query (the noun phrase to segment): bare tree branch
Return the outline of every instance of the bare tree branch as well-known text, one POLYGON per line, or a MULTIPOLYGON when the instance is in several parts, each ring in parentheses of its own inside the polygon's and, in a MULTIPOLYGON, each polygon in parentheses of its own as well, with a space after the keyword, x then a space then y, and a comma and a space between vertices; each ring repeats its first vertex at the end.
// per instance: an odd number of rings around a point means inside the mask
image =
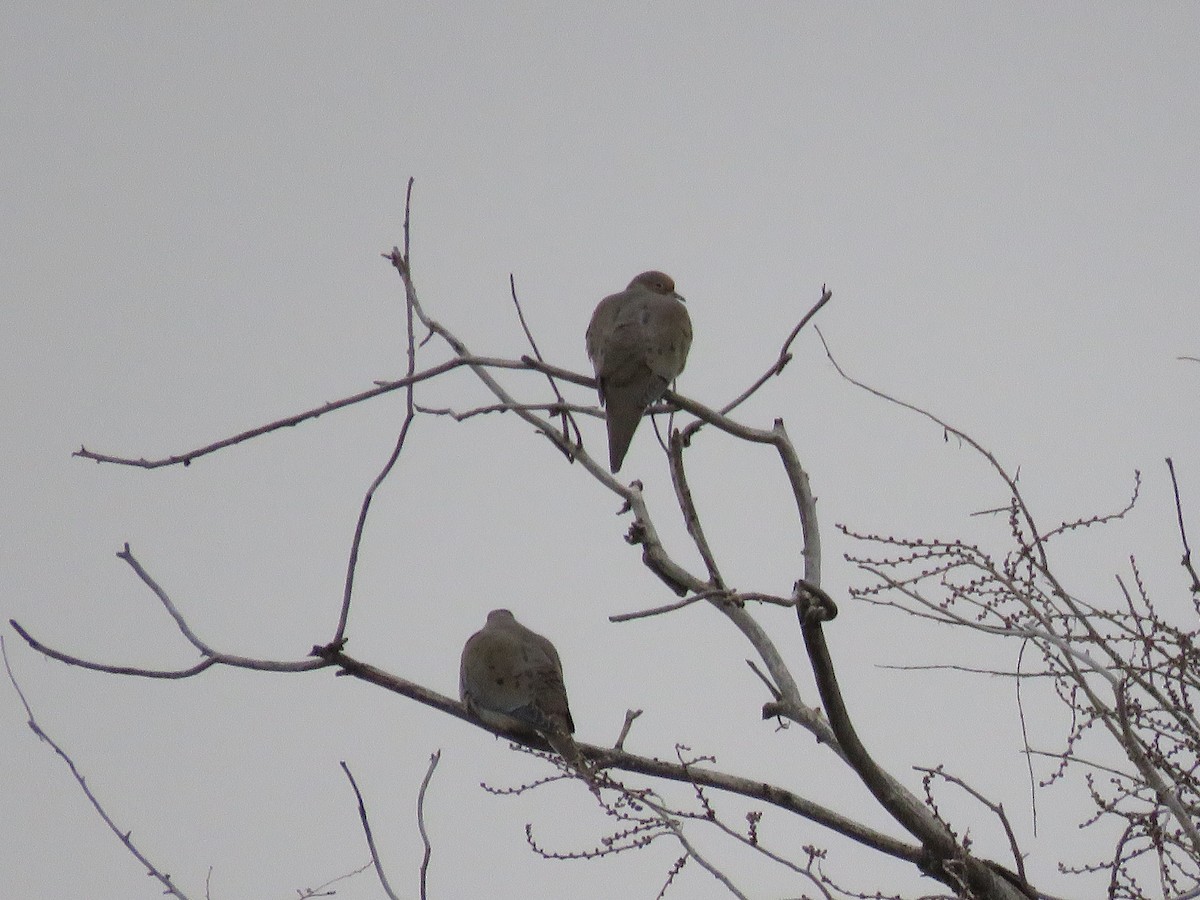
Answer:
POLYGON ((712 589, 687 596, 676 602, 648 609, 628 613, 609 615, 609 622, 617 623, 651 617, 671 612, 714 597, 730 597, 730 592, 720 589, 712 589))
POLYGON ((340 764, 349 781, 356 797, 361 824, 366 838, 375 870, 381 886, 389 900, 399 900, 389 883, 378 854, 361 792, 346 762, 342 760, 340 764))
POLYGON ((445 362, 403 379, 381 382, 374 388, 292 415, 185 452, 160 458, 134 458, 97 453, 82 447, 71 455, 96 462, 150 469, 182 464, 188 466, 196 459, 283 428, 291 427, 329 412, 348 407, 438 376, 461 367, 474 365, 500 368, 527 369, 522 363, 502 359, 474 358, 457 358, 445 362))
MULTIPOLYGON (((878 581, 873 587, 851 591, 856 597, 895 606, 909 613, 986 634, 1017 639, 1041 652, 1044 665, 1039 677, 1049 676, 1072 717, 1065 750, 1052 755, 1060 764, 1044 784, 1060 778, 1069 764, 1080 760, 1074 745, 1097 724, 1109 734, 1134 768, 1098 783, 1088 771, 1084 776, 1098 812, 1095 818, 1115 817, 1125 825, 1113 855, 1103 863, 1062 870, 1110 873, 1109 896, 1145 897, 1130 864, 1150 853, 1165 896, 1179 893, 1183 885, 1200 885, 1200 834, 1194 813, 1200 806, 1195 750, 1200 740, 1193 693, 1200 688, 1195 649, 1200 631, 1179 629, 1157 613, 1131 556, 1135 591, 1115 576, 1125 601, 1124 612, 1084 601, 1066 588, 1052 568, 1046 546, 1060 535, 1123 518, 1136 502, 1141 477, 1135 472, 1134 498, 1116 513, 1075 519, 1045 531, 1039 529, 1016 481, 981 444, 932 414, 851 379, 839 367, 838 372, 860 388, 932 420, 983 456, 1011 493, 1008 514, 1012 548, 1000 560, 964 542, 848 534, 890 549, 882 559, 850 558, 878 581), (877 598, 884 591, 900 600, 877 598)), ((1177 498, 1176 513, 1183 536, 1181 506, 1177 498)))
POLYGON ((846 758, 865 785, 889 814, 922 844, 929 854, 923 867, 928 873, 952 886, 961 878, 982 897, 1000 899, 1034 895, 1030 889, 1018 892, 1015 886, 998 875, 991 867, 970 855, 944 824, 933 815, 928 808, 874 761, 857 735, 841 694, 832 660, 823 633, 822 624, 836 614, 836 606, 827 594, 814 586, 798 583, 797 588, 802 631, 824 708, 846 758))
POLYGON ((463 410, 458 410, 446 407, 426 407, 418 404, 416 408, 417 412, 431 415, 448 417, 460 422, 479 416, 520 410, 532 412, 545 412, 553 416, 568 414, 578 414, 599 418, 603 415, 597 407, 578 404, 553 402, 555 403, 533 403, 515 404, 495 403, 463 410))
MULTIPOLYGON (((582 446, 582 437, 578 426, 570 416, 568 410, 569 408, 552 375, 547 374, 547 380, 558 402, 556 410, 561 416, 560 428, 565 435, 570 427, 574 434, 574 441, 576 446, 582 446)), ((539 362, 545 361, 528 326, 516 291, 514 277, 510 272, 510 291, 520 324, 531 347, 539 362)), ((568 461, 574 458, 568 456, 568 461)))
POLYGON ((689 857, 693 859, 729 891, 733 895, 741 900, 750 900, 747 896, 733 884, 732 880, 725 873, 698 851, 694 844, 688 838, 680 823, 670 811, 650 797, 649 792, 640 792, 637 798, 638 802, 644 805, 658 814, 662 822, 684 849, 689 857))
POLYGON ((49 745, 64 762, 85 796, 107 826, 126 848, 146 870, 147 874, 163 885, 163 894, 186 900, 187 896, 174 883, 170 875, 162 871, 152 863, 133 842, 130 831, 121 831, 88 785, 85 777, 80 773, 71 757, 38 724, 31 708, 13 673, 2 636, 0 636, 0 651, 8 677, 26 712, 28 726, 39 739, 49 745))
MULTIPOLYGON (((313 898, 336 896, 337 891, 331 887, 340 882, 358 875, 372 867, 372 863, 368 862, 359 868, 335 877, 316 887, 297 890, 298 900, 309 900, 313 898)), ((206 897, 211 897, 206 888, 206 897)))
MULTIPOLYGON (((771 378, 780 375, 792 356, 790 350, 791 345, 801 331, 832 298, 832 292, 823 284, 821 297, 800 320, 787 337, 774 364, 739 396, 721 408, 721 414, 726 415, 750 397, 771 378)), ((697 422, 694 427, 698 428, 701 424, 697 422)))
POLYGON ((681 433, 676 431, 672 434, 668 454, 672 481, 685 526, 707 568, 709 584, 716 590, 723 590, 726 586, 719 570, 718 564, 705 536, 702 524, 688 484, 683 457, 684 448, 681 433))
MULTIPOLYGON (((683 827, 690 820, 712 821, 726 833, 807 877, 828 898, 828 882, 813 866, 819 854, 812 850, 807 869, 760 849, 754 836, 744 836, 719 821, 704 795, 704 787, 739 794, 796 814, 878 852, 912 863, 965 899, 998 900, 1033 896, 1004 809, 989 805, 1001 817, 1018 862, 1015 874, 971 854, 969 840, 960 840, 938 814, 876 763, 859 739, 841 693, 823 629, 838 609, 821 585, 821 541, 812 486, 781 419, 765 430, 731 419, 729 414, 786 368, 795 338, 833 296, 828 289, 790 332, 773 364, 735 399, 715 410, 671 390, 651 411, 695 418, 676 431, 669 419, 668 462, 679 515, 703 563, 704 573, 690 571, 663 543, 641 482, 621 483, 586 451, 575 415, 601 416, 597 406, 567 402, 560 385, 595 386, 594 379, 545 362, 526 319, 511 275, 510 289, 517 316, 534 356, 513 360, 474 355, 452 330, 430 316, 418 298, 410 255, 412 179, 406 193, 403 246, 383 255, 401 277, 406 315, 407 368, 403 378, 179 455, 149 461, 107 456, 81 449, 76 455, 94 460, 150 468, 181 463, 397 389, 406 390, 406 414, 389 457, 365 492, 350 547, 341 608, 333 639, 299 661, 260 660, 216 651, 195 634, 164 590, 144 570, 126 546, 120 555, 149 587, 203 660, 185 669, 157 670, 100 664, 44 646, 14 622, 14 628, 37 651, 66 663, 118 674, 158 678, 189 678, 217 664, 273 671, 307 671, 326 667, 401 695, 539 752, 550 750, 539 738, 505 733, 482 724, 460 702, 344 654, 358 556, 373 496, 397 465, 413 420, 421 413, 464 419, 497 411, 514 414, 618 498, 632 520, 625 541, 641 548, 644 566, 681 600, 642 611, 612 616, 615 622, 667 613, 704 600, 740 631, 759 658, 747 661, 771 697, 762 714, 799 723, 854 769, 871 793, 916 842, 888 837, 772 784, 711 769, 682 759, 676 764, 627 753, 623 746, 636 713, 629 713, 614 748, 580 744, 581 752, 598 768, 597 790, 614 789, 645 805, 684 849, 682 862, 693 858, 736 896, 743 896, 730 878, 699 854, 683 827), (700 514, 704 485, 689 483, 685 452, 706 424, 706 433, 774 447, 797 510, 802 544, 796 556, 801 569, 792 598, 729 588, 722 575, 720 550, 709 543, 700 514), (747 604, 753 601, 795 607, 823 708, 806 705, 788 664, 747 604), (417 404, 415 385, 462 367, 468 368, 495 401, 459 411, 417 404), (691 784, 703 808, 700 813, 670 809, 649 792, 627 789, 610 774, 620 771, 691 784), (507 386, 506 370, 540 373, 549 380, 555 403, 528 402, 507 386), (417 353, 436 339, 448 347, 453 359, 418 370, 417 353)), ((1103 608, 1068 593, 1051 570, 1046 544, 1063 534, 1124 516, 1132 508, 1039 530, 1014 477, 981 444, 928 412, 855 381, 843 372, 825 345, 831 363, 847 382, 929 419, 979 453, 1004 482, 1012 501, 1002 509, 1021 540, 1019 554, 997 563, 964 545, 908 544, 898 560, 854 561, 877 577, 885 598, 864 590, 853 595, 987 634, 1017 638, 1044 653, 1043 670, 1016 675, 1071 682, 1093 715, 1128 750, 1139 775, 1177 819, 1192 810, 1161 764, 1162 748, 1137 736, 1142 696, 1169 704, 1171 688, 1162 688, 1147 648, 1143 664, 1133 667, 1105 641, 1109 628, 1129 642, 1144 639, 1136 605, 1148 601, 1140 577, 1125 595, 1132 619, 1108 617, 1103 608), (1017 614, 1002 611, 1002 598, 1026 590, 1035 578, 1052 603, 1029 603, 1017 614), (992 594, 975 592, 952 579, 970 565, 984 574, 992 594), (932 600, 923 590, 938 578, 952 599, 932 600), (919 575, 898 574, 901 564, 922 565, 919 575)), ((438 759, 435 753, 418 796, 418 826, 426 850, 420 873, 422 898, 432 849, 424 825, 424 796, 438 759)), ((359 802, 360 814, 380 882, 390 897, 357 784, 343 762, 359 802)), ((1189 708, 1173 711, 1178 728, 1185 732, 1194 722, 1189 708)), ((1196 851, 1196 828, 1180 823, 1180 830, 1196 851)), ((1189 552, 1176 488, 1176 503, 1186 560, 1189 552)), ((986 803, 974 789, 954 778, 954 782, 986 803)))
MULTIPOLYGON (((344 642, 348 620, 359 551, 367 517, 374 495, 393 469, 402 452, 411 426, 415 418, 414 383, 406 384, 406 413, 395 444, 390 456, 367 490, 362 501, 351 545, 344 585, 344 594, 333 642, 339 644, 344 642)), ((406 338, 407 378, 412 379, 416 369, 416 353, 413 311, 411 305, 406 305, 406 338)), ((406 194, 404 267, 409 268, 408 246, 413 179, 410 178, 406 194)))
MULTIPOLYGON (((809 819, 871 848, 910 861, 919 857, 919 849, 888 837, 784 789, 756 780, 691 766, 687 768, 652 758, 639 756, 617 749, 577 742, 585 758, 596 763, 597 768, 614 769, 677 781, 698 784, 761 800, 809 819)), ((345 674, 417 701, 522 746, 550 752, 551 746, 541 739, 492 727, 474 717, 465 705, 415 683, 348 656, 337 647, 314 648, 314 652, 341 670, 339 674, 345 674)))
POLYGON ((946 772, 942 767, 930 768, 918 766, 914 768, 931 776, 937 777, 957 786, 977 800, 996 816, 1001 823, 1008 841, 1018 875, 1022 883, 1027 883, 1024 865, 1024 855, 1020 850, 1016 837, 1002 803, 994 803, 963 780, 946 772))
POLYGON ((329 665, 322 659, 307 659, 292 661, 267 660, 222 652, 214 649, 196 635, 164 589, 154 580, 133 555, 129 545, 125 544, 123 550, 116 555, 128 564, 157 597, 185 637, 206 658, 193 666, 176 670, 155 670, 137 667, 104 664, 56 650, 37 640, 15 620, 9 620, 12 627, 33 649, 49 657, 69 665, 113 674, 162 679, 180 679, 199 674, 216 664, 261 671, 284 672, 310 671, 329 665))
POLYGON ((1166 462, 1170 475, 1173 489, 1174 499, 1182 546, 1184 551, 1181 561, 1182 565, 1192 578, 1192 583, 1190 590, 1194 593, 1200 593, 1200 578, 1191 561, 1191 553, 1186 534, 1177 478, 1172 458, 1167 457, 1166 462))
POLYGON ((635 720, 643 714, 643 710, 640 709, 636 710, 629 709, 626 712, 623 724, 618 736, 612 747, 616 750, 623 750, 625 741, 635 720))
POLYGON ((427 900, 427 882, 428 870, 432 854, 432 846, 427 831, 425 821, 425 797, 434 772, 440 760, 441 751, 439 750, 431 754, 429 765, 418 792, 417 815, 418 830, 421 837, 424 849, 419 880, 421 900, 427 900))

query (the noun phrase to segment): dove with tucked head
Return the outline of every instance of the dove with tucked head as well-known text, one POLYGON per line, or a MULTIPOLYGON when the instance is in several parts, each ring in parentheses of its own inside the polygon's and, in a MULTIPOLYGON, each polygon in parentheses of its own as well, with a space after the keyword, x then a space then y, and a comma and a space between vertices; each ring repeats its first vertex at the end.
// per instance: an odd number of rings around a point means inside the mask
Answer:
POLYGON ((588 771, 582 754, 572 737, 574 724, 569 710, 559 655, 550 640, 520 624, 508 609, 495 609, 488 614, 485 626, 467 640, 462 653, 460 668, 460 696, 469 709, 483 722, 491 727, 526 736, 540 735, 570 764, 586 776, 588 771))
POLYGON ((620 469, 636 429, 647 408, 659 400, 671 383, 683 370, 692 339, 692 327, 688 313, 672 279, 661 271, 647 271, 636 276, 624 291, 605 297, 595 309, 586 333, 586 349, 594 368, 601 403, 606 407, 611 471, 615 474, 620 469))

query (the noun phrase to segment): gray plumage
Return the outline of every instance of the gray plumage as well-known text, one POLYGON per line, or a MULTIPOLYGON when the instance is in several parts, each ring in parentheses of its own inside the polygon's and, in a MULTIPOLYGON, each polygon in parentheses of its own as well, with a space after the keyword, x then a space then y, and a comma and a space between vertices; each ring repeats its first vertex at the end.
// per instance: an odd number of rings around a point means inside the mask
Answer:
POLYGON ((569 709, 560 659, 554 646, 549 640, 520 624, 508 609, 496 609, 489 612, 485 627, 471 636, 463 648, 460 667, 460 697, 481 721, 492 727, 524 736, 540 735, 570 764, 585 775, 587 770, 582 754, 573 739, 574 725, 569 709))
POLYGON ((692 338, 692 325, 682 297, 676 292, 673 280, 662 272, 649 271, 635 276, 625 291, 605 297, 595 309, 586 333, 586 347, 596 375, 601 403, 606 407, 611 472, 618 472, 645 410, 660 399, 673 380, 683 371, 692 338))

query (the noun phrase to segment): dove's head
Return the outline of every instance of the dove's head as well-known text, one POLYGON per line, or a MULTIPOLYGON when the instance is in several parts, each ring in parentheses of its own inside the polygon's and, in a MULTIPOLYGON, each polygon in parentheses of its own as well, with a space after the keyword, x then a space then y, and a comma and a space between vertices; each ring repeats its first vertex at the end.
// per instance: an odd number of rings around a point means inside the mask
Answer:
POLYGON ((496 623, 506 621, 515 621, 515 617, 513 616, 512 612, 507 609, 496 609, 489 612, 487 618, 487 623, 496 623))
POLYGON ((629 289, 638 286, 643 287, 657 294, 670 295, 683 299, 675 290, 675 284, 672 278, 661 271, 651 270, 638 275, 629 283, 629 289))

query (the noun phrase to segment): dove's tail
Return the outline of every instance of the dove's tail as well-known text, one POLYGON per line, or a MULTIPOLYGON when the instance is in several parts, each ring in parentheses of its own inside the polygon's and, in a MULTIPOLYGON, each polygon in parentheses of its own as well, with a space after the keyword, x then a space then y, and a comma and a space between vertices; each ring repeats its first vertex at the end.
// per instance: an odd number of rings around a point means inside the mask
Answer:
POLYGON ((641 383, 610 386, 606 394, 606 405, 610 466, 610 471, 615 473, 619 471, 646 407, 644 403, 645 385, 641 383))
POLYGON ((647 408, 660 400, 668 385, 667 379, 647 371, 644 376, 635 378, 624 384, 606 384, 605 400, 610 457, 610 469, 614 474, 620 470, 634 434, 647 408))

